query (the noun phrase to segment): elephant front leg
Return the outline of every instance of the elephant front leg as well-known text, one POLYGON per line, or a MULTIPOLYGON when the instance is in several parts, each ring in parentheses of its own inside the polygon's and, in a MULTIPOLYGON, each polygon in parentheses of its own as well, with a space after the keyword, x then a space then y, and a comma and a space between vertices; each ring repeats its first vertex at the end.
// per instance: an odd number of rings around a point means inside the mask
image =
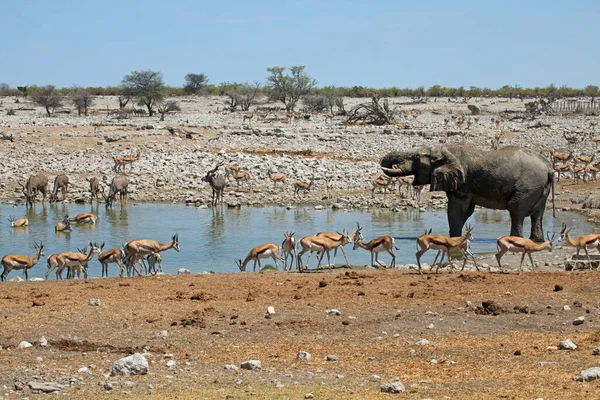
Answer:
POLYGON ((447 193, 448 199, 448 204, 447 213, 450 232, 449 233, 450 237, 462 236, 462 229, 469 217, 473 214, 475 206, 471 201, 471 197, 459 197, 454 194, 447 193))
POLYGON ((523 237, 523 226, 524 218, 523 214, 518 211, 520 210, 510 210, 509 208, 509 211, 511 219, 511 228, 510 235, 513 236, 523 237))
POLYGON ((531 215, 531 233, 530 238, 532 241, 540 243, 545 241, 543 230, 543 214, 544 208, 540 211, 542 212, 538 211, 531 215))

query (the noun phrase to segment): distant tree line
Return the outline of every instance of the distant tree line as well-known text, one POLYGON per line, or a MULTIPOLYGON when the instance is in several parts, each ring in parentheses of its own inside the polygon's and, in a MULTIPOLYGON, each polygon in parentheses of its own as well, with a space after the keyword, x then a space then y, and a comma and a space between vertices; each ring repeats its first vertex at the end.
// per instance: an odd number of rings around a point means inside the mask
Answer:
POLYGON ((594 101, 600 94, 600 88, 595 85, 589 85, 584 88, 571 88, 564 85, 559 87, 552 84, 545 87, 524 88, 517 85, 513 86, 505 85, 496 89, 475 86, 454 88, 435 85, 428 88, 422 86, 415 88, 401 88, 394 86, 387 88, 372 88, 360 86, 344 87, 326 86, 317 88, 317 81, 306 73, 304 66, 278 67, 267 68, 267 74, 265 85, 258 82, 223 82, 217 85, 210 83, 208 76, 203 73, 188 73, 184 78, 183 87, 166 86, 161 72, 147 70, 141 71, 134 71, 124 76, 120 84, 113 86, 84 88, 76 86, 61 89, 51 85, 40 86, 34 85, 13 88, 5 83, 0 83, 0 96, 30 96, 33 101, 44 107, 48 115, 68 103, 76 107, 80 115, 86 115, 96 96, 118 96, 120 109, 125 109, 130 103, 143 107, 146 114, 152 116, 158 112, 163 119, 166 113, 179 110, 179 104, 174 100, 165 100, 187 95, 214 95, 225 96, 224 107, 232 111, 240 110, 248 111, 251 106, 259 104, 265 99, 281 103, 287 111, 293 111, 301 99, 308 110, 334 112, 335 106, 338 113, 345 113, 342 97, 353 97, 366 98, 409 97, 414 99, 448 97, 464 100, 472 98, 497 97, 523 99, 542 98, 553 100, 561 98, 589 97, 594 101))

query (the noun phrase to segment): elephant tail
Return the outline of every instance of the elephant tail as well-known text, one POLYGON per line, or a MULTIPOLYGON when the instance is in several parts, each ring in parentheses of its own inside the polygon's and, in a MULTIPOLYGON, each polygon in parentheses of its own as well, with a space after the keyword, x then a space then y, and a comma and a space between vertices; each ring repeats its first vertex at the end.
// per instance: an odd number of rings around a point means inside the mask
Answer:
POLYGON ((555 190, 554 175, 554 171, 552 171, 549 175, 551 184, 552 198, 553 217, 554 218, 556 218, 555 207, 555 190))

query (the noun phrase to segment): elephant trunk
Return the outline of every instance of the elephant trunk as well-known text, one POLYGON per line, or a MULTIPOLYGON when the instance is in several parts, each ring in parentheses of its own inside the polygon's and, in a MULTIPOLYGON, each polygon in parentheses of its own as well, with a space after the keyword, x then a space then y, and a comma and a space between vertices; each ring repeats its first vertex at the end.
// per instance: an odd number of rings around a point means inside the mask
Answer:
POLYGON ((409 162, 407 166, 407 161, 411 160, 411 153, 390 152, 383 157, 380 162, 381 168, 385 174, 391 177, 405 176, 413 174, 412 167, 412 162, 409 162))

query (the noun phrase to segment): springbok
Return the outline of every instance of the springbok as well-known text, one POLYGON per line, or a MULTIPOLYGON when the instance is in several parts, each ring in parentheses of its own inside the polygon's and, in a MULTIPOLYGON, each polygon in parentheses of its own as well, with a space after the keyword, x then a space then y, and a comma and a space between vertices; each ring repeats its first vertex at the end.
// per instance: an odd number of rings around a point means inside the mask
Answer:
POLYGON ((94 254, 99 252, 99 248, 96 244, 89 242, 90 249, 88 253, 85 253, 87 249, 82 250, 78 249, 78 252, 63 252, 58 255, 58 269, 60 270, 62 276, 62 271, 66 266, 67 270, 67 278, 75 278, 75 272, 77 272, 77 277, 80 278, 82 271, 85 279, 87 276, 87 263, 93 258, 94 254))
POLYGON ((394 268, 396 257, 393 251, 394 247, 398 250, 395 246, 394 238, 390 236, 381 236, 371 240, 367 243, 364 243, 362 233, 359 231, 363 228, 358 227, 358 233, 354 239, 353 251, 360 247, 370 252, 371 256, 371 266, 375 266, 374 261, 380 266, 386 268, 386 265, 381 263, 378 259, 378 253, 386 251, 393 257, 389 268, 394 268))
POLYGON ((153 253, 151 254, 147 255, 146 260, 148 264, 148 272, 151 274, 156 274, 159 272, 163 273, 162 272, 162 256, 158 253, 153 253))
POLYGON ((69 183, 69 179, 67 175, 61 174, 55 177, 53 189, 52 193, 50 195, 49 201, 54 202, 58 201, 58 190, 60 189, 62 193, 63 201, 65 200, 69 183))
POLYGON ((137 149, 135 155, 131 156, 117 157, 113 157, 114 164, 113 168, 114 172, 118 173, 121 172, 125 172, 125 168, 126 164, 130 164, 130 169, 132 169, 132 164, 139 159, 140 153, 139 149, 137 149))
MULTIPOLYGON (((467 226, 466 229, 460 237, 451 237, 442 235, 427 233, 418 237, 416 242, 417 246, 420 250, 416 253, 416 257, 418 266, 419 274, 422 274, 422 269, 420 259, 423 254, 430 249, 444 251, 447 255, 450 261, 450 250, 457 249, 463 250, 461 246, 469 240, 473 240, 471 233, 474 227, 467 226)), ((436 268, 436 273, 438 273, 441 261, 436 268)))
POLYGON ((239 172, 240 171, 240 167, 236 165, 228 165, 224 167, 226 177, 229 181, 231 175, 233 175, 235 170, 235 172, 239 172))
POLYGON ((254 118, 254 114, 244 114, 243 117, 243 122, 244 124, 247 120, 249 124, 250 122, 251 124, 252 120, 253 116, 254 118))
POLYGON ((245 182, 249 186, 251 186, 250 181, 251 178, 249 173, 248 172, 236 171, 235 170, 231 173, 233 173, 233 177, 236 182, 237 188, 238 190, 241 182, 245 182))
POLYGON ((260 261, 261 258, 272 258, 275 263, 275 267, 278 268, 277 260, 284 261, 284 259, 279 256, 280 248, 277 244, 271 243, 266 243, 252 248, 244 260, 235 261, 241 272, 245 272, 247 264, 251 261, 254 261, 253 267, 253 271, 256 272, 256 265, 258 262, 259 271, 262 269, 260 261))
POLYGON ((31 257, 23 255, 9 254, 6 255, 2 258, 1 262, 4 268, 1 276, 0 277, 0 281, 6 281, 7 275, 13 270, 23 270, 22 274, 27 281, 28 277, 28 270, 34 267, 39 261, 40 257, 44 255, 43 250, 43 244, 41 241, 38 245, 35 241, 34 244, 36 251, 35 255, 31 257))
POLYGON ((570 246, 575 247, 577 252, 576 257, 579 257, 580 250, 584 250, 586 256, 588 260, 589 266, 590 271, 591 269, 591 260, 589 256, 588 249, 596 249, 600 252, 600 234, 592 234, 584 235, 574 238, 569 235, 571 229, 567 229, 566 223, 563 223, 560 235, 559 242, 566 242, 566 244, 570 246))
POLYGON ((327 199, 331 199, 332 197, 333 190, 335 183, 333 177, 329 177, 326 184, 326 195, 327 199))
POLYGON ((372 179, 371 185, 372 183, 372 198, 376 197, 375 196, 375 190, 379 188, 383 188, 384 194, 384 198, 386 194, 388 186, 390 186, 392 181, 392 179, 388 177, 387 179, 381 179, 381 177, 378 178, 373 180, 372 179))
POLYGON ((96 224, 98 216, 96 214, 92 213, 81 213, 73 217, 68 219, 69 221, 79 223, 85 223, 96 224))
POLYGON ((308 184, 304 182, 300 181, 295 182, 295 187, 294 196, 300 197, 299 192, 302 191, 304 192, 304 197, 307 197, 306 196, 310 190, 311 190, 314 183, 314 178, 311 178, 308 184))
POLYGON ((347 265, 349 265, 349 260, 348 262, 347 254, 345 251, 345 245, 354 241, 356 237, 359 233, 361 229, 357 222, 357 229, 347 236, 349 236, 349 242, 344 244, 341 240, 343 235, 339 233, 329 232, 318 232, 315 236, 319 237, 323 237, 335 242, 336 244, 334 248, 334 255, 333 260, 334 258, 333 264, 336 265, 336 257, 338 248, 340 248, 345 259, 347 265))
POLYGON ((342 233, 337 232, 340 236, 340 240, 337 241, 331 240, 325 237, 313 236, 305 236, 299 241, 302 248, 301 252, 297 256, 297 265, 301 273, 304 271, 304 265, 302 261, 302 257, 306 252, 310 251, 307 259, 306 268, 308 268, 310 257, 310 255, 315 251, 321 254, 318 258, 317 270, 321 267, 321 262, 325 253, 327 253, 328 263, 329 268, 331 268, 330 257, 330 251, 338 247, 352 242, 345 229, 342 233))
POLYGON ((8 217, 8 219, 9 223, 10 221, 11 227, 24 227, 29 225, 29 222, 27 218, 25 218, 15 219, 15 216, 12 216, 8 217))
POLYGON ((285 183, 286 177, 286 175, 282 173, 278 173, 272 174, 271 171, 268 171, 268 176, 273 182, 275 188, 277 183, 278 182, 285 183))
POLYGON ((68 215, 65 215, 64 219, 60 222, 56 223, 55 228, 55 232, 70 231, 71 229, 71 227, 69 217, 68 215))
POLYGON ((291 256, 290 267, 291 271, 294 260, 297 256, 296 245, 296 240, 294 237, 295 232, 287 232, 283 233, 284 239, 281 245, 282 252, 284 257, 284 272, 287 268, 287 261, 289 256, 291 256))
POLYGON ((522 253, 519 269, 519 275, 521 274, 523 261, 526 254, 528 255, 532 266, 532 272, 536 268, 532 257, 532 253, 544 250, 551 252, 553 247, 552 243, 554 239, 555 235, 554 233, 551 239, 547 233, 545 242, 537 243, 529 239, 516 236, 503 236, 497 239, 498 254, 497 252, 496 257, 500 269, 503 268, 500 261, 503 255, 508 251, 518 253, 518 252, 522 253))
POLYGON ((101 264, 102 268, 102 277, 108 277, 108 264, 115 263, 119 266, 120 270, 120 277, 123 277, 124 272, 125 268, 122 262, 125 256, 125 252, 120 248, 116 248, 110 249, 106 251, 102 251, 104 246, 104 241, 99 247, 98 260, 101 264))
POLYGON ((170 242, 164 243, 159 243, 158 241, 149 239, 140 239, 127 242, 124 247, 125 255, 125 265, 127 268, 129 275, 132 268, 141 276, 141 272, 136 269, 135 265, 141 261, 143 268, 147 270, 146 266, 144 262, 144 257, 153 253, 158 253, 172 248, 178 252, 180 251, 178 240, 178 234, 174 234, 170 242))

